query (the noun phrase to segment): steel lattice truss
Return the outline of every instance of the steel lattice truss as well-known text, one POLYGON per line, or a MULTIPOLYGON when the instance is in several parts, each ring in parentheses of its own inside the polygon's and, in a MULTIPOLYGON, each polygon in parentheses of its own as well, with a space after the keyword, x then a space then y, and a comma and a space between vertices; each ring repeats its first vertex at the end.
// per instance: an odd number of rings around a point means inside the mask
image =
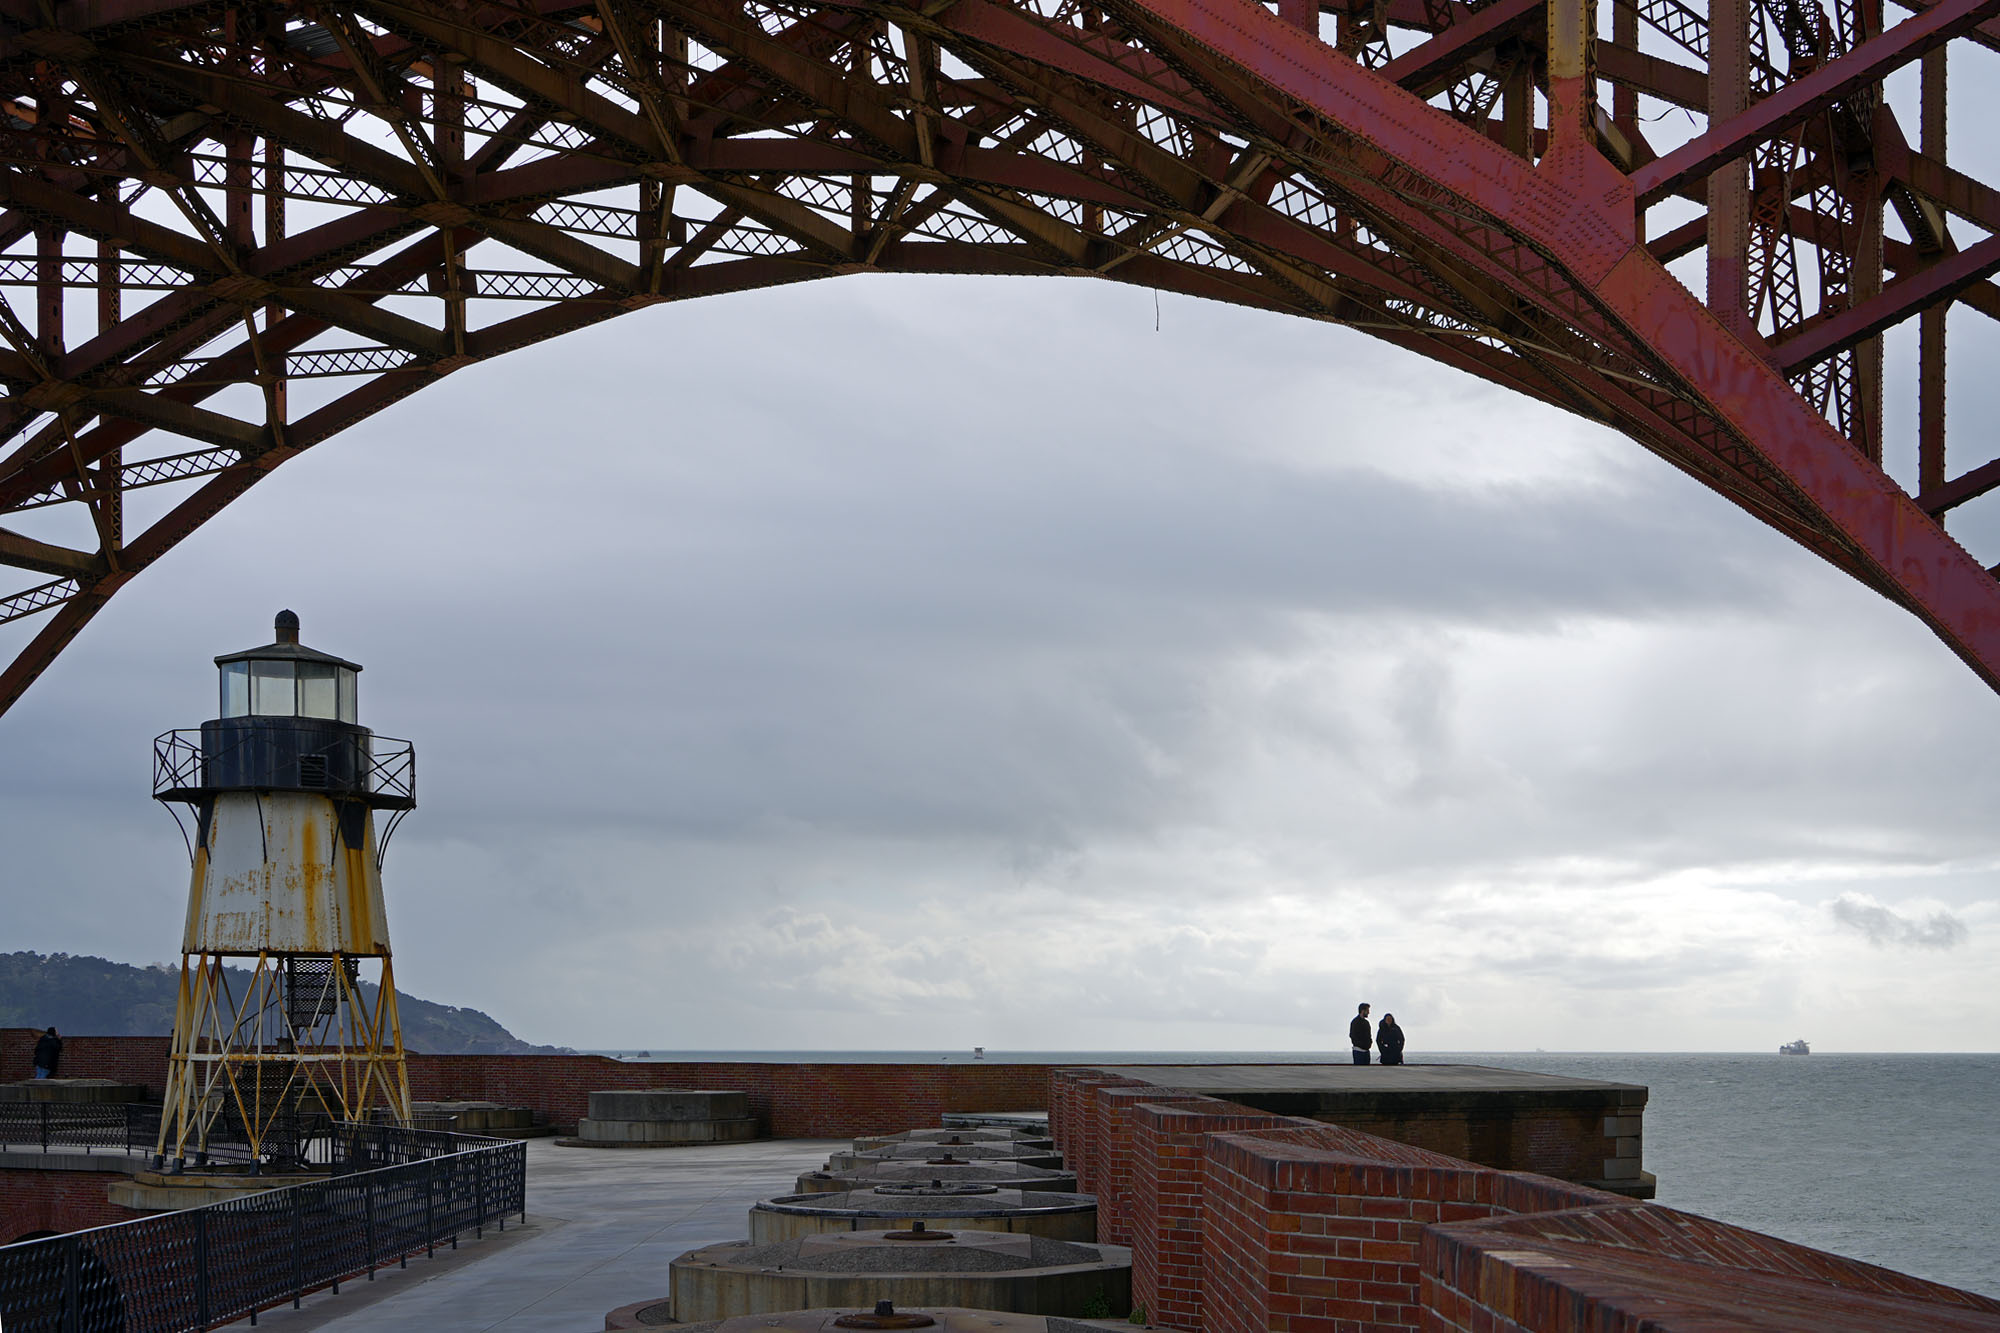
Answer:
POLYGON ((0 516, 0 562, 21 572, 0 621, 48 614, 0 678, 0 709, 12 703, 117 589, 286 460, 467 364, 653 304, 861 271, 1089 275, 1345 324, 1617 429, 1922 618, 1988 681, 2000 687, 2000 584, 1943 531, 1944 513, 2000 484, 2000 459, 1945 457, 1945 311, 1956 301, 2000 319, 2000 193, 1946 164, 1946 62, 2000 50, 2000 0, 1777 0, 1622 0, 1601 16, 1579 0, 1166 0, 0 0, 0 157, 0 516), (1883 335, 1915 320, 1921 352, 1915 493, 1883 472, 1883 335), (1882 91, 1886 75, 1921 66, 1915 147, 1882 91), (32 538, 19 511, 69 514, 74 541, 32 538))

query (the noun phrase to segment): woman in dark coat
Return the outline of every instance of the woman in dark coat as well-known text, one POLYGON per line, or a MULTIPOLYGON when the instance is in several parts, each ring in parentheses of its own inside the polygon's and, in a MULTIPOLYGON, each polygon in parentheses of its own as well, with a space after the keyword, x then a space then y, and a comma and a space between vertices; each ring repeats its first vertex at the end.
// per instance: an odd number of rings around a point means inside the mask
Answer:
POLYGON ((1402 1065, 1405 1035, 1392 1014, 1385 1014, 1377 1028, 1376 1039, 1381 1065, 1402 1065))

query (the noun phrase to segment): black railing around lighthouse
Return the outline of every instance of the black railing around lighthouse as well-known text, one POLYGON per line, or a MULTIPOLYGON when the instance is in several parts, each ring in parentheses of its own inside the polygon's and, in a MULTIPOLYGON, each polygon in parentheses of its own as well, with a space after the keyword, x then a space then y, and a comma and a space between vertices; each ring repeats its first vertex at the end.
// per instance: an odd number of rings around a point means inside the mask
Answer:
POLYGON ((525 1145, 519 1142, 389 1126, 330 1125, 313 1153, 327 1177, 187 1210, 0 1247, 0 1327, 8 1333, 201 1333, 344 1282, 372 1278, 376 1270, 424 1253, 525 1213, 525 1145))

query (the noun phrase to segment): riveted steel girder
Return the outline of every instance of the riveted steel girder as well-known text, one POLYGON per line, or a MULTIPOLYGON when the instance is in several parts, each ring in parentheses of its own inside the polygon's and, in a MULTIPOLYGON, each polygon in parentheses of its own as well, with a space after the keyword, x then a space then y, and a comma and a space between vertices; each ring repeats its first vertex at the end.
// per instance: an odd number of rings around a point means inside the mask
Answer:
POLYGON ((286 4, 170 0, 0 0, 0 515, 57 507, 87 517, 94 549, 0 531, 0 561, 27 585, 0 600, 0 621, 43 619, 0 674, 0 709, 11 705, 111 595, 276 467, 464 365, 652 305, 862 271, 1092 276, 1342 324, 1611 426, 1920 617, 1988 682, 2000 687, 2000 587, 1943 527, 1951 509, 2000 485, 1991 445, 1945 446, 1946 310, 1957 303, 2000 319, 2000 194, 1948 160, 1944 67, 1958 46, 2000 47, 2000 0, 1908 0, 1893 21, 1878 1, 1613 0, 1604 19, 1581 0, 611 0, 294 0, 286 4), (1882 338, 1921 323, 1919 495, 1883 470, 1882 338), (1907 143, 1882 80, 1912 62, 1923 67, 1922 143, 1907 143), (124 493, 163 485, 177 492, 165 515, 128 534, 124 493), (1666 266, 1699 255, 1708 277, 1699 294, 1666 266))

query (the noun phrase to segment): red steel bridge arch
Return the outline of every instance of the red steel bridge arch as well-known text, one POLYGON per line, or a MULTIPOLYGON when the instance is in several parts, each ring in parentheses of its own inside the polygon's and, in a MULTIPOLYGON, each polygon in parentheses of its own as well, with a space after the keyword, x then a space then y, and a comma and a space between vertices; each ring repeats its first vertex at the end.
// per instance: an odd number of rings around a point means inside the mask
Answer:
POLYGON ((1651 0, 1081 0, 0 0, 0 563, 18 574, 0 619, 45 618, 0 676, 0 710, 11 705, 113 594, 275 467, 464 365, 646 306, 859 271, 1090 275, 1341 323, 1616 429, 1919 617, 1988 683, 2000 689, 2000 584, 1944 528, 1950 510, 2000 485, 1993 444, 1945 449, 1947 309, 2000 319, 2000 192, 1949 164, 1948 69, 2000 51, 2000 0, 1651 0), (1911 321, 1919 350, 1914 490, 1884 472, 1883 337, 1911 321), (1883 80, 1916 65, 1917 105, 1891 106, 1883 80))

